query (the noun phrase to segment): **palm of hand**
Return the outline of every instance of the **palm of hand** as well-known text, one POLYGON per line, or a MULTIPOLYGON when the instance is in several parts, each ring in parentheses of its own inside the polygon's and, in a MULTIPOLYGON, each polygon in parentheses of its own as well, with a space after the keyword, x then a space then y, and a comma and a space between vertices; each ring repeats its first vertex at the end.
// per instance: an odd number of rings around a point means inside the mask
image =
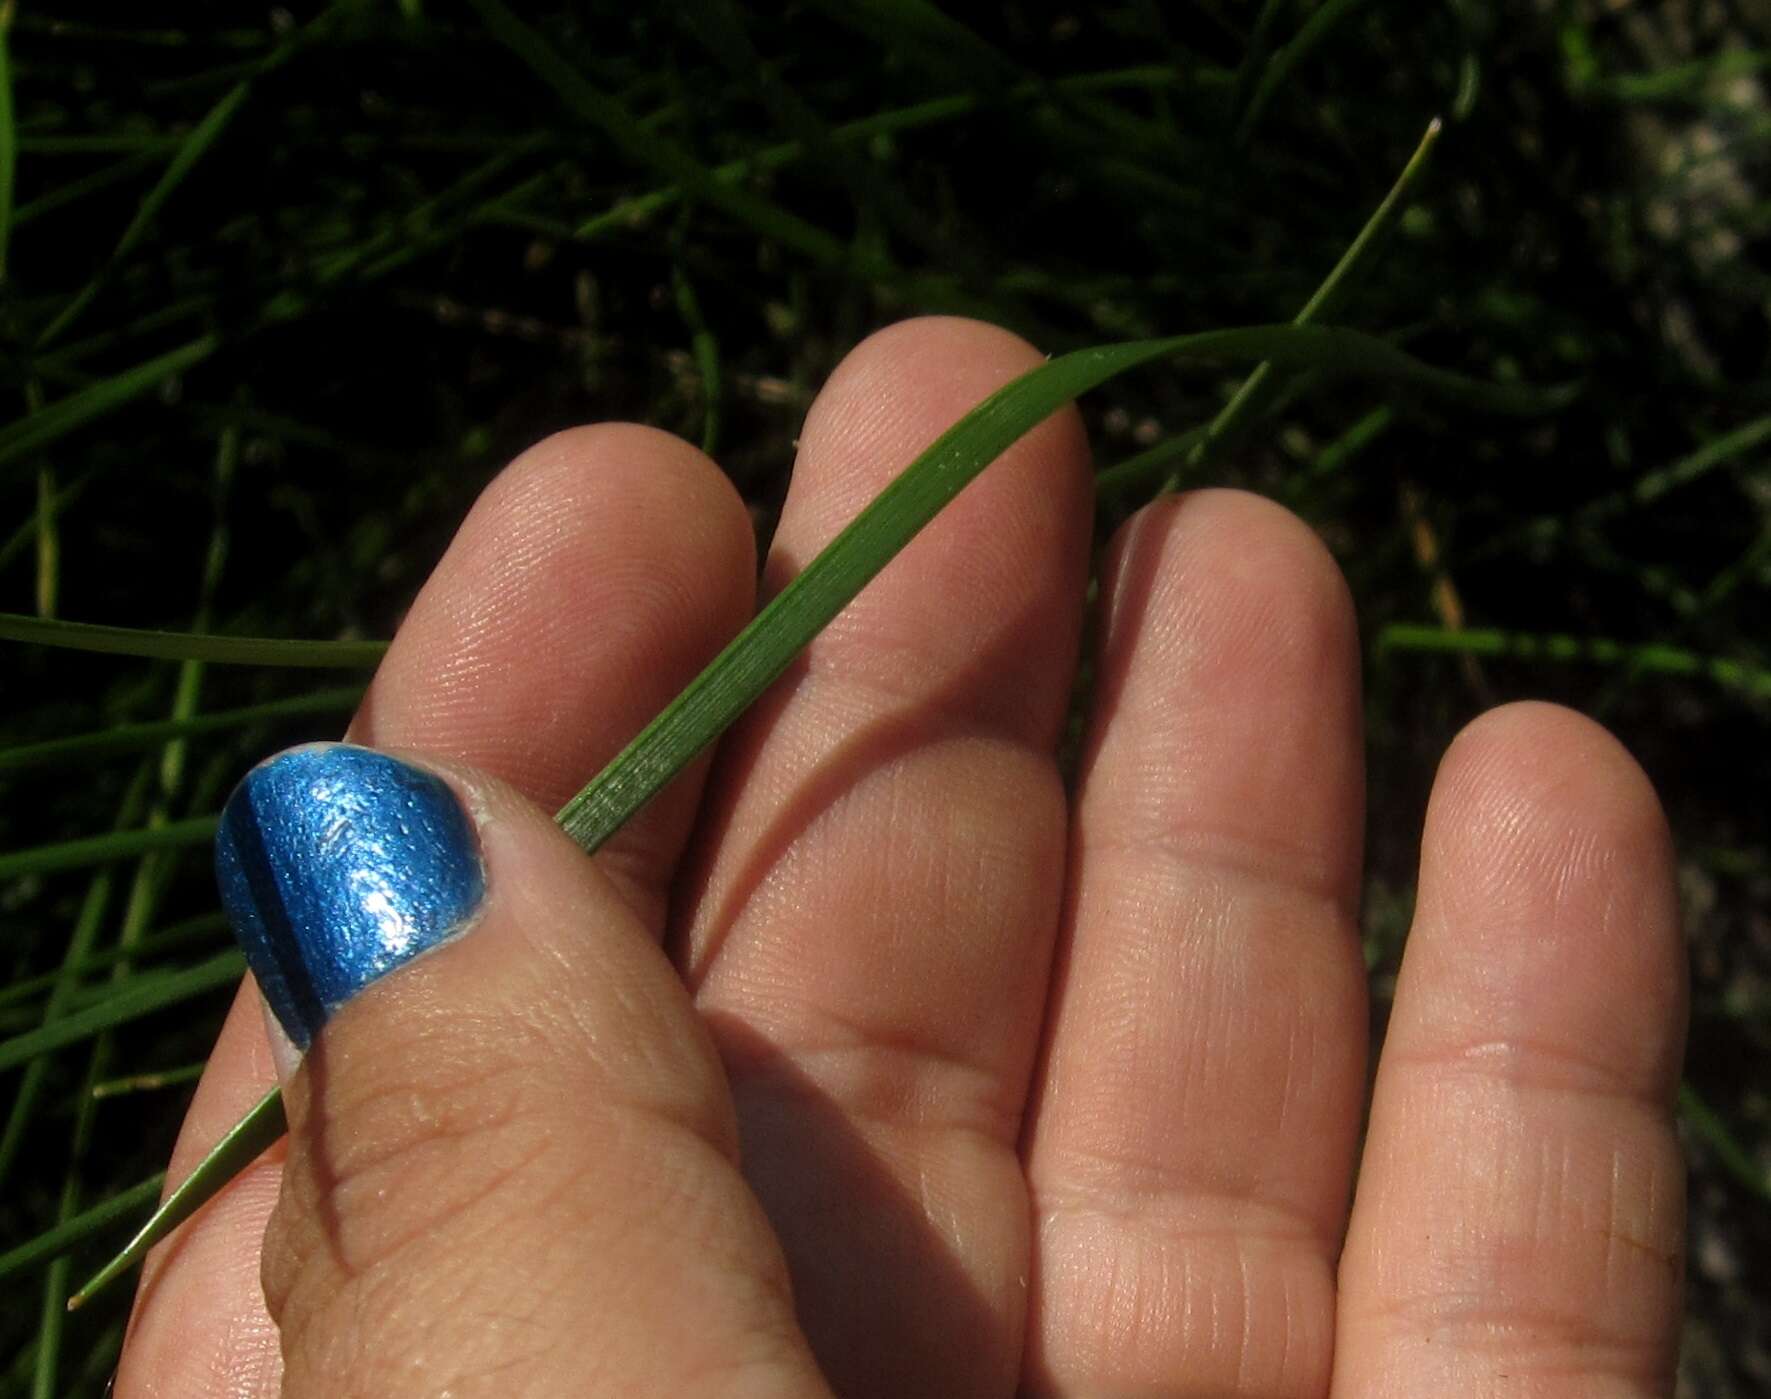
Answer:
MULTIPOLYGON (((701 1392, 999 1395, 1647 1394, 1665 1388, 1676 1332, 1682 1196, 1668 1106, 1681 1046, 1683 993, 1666 836, 1648 784, 1609 737, 1561 710, 1519 706, 1479 720, 1444 762, 1427 822, 1418 909, 1348 1218, 1364 1098, 1367 1009, 1356 922, 1363 805, 1357 651, 1346 588, 1315 538, 1276 507, 1233 493, 1201 493, 1152 506, 1126 530, 1102 570, 1101 642, 1080 780, 1067 799, 1053 756, 1071 693, 1089 543, 1087 449, 1067 414, 1018 443, 815 643, 803 664, 735 729, 709 774, 670 791, 598 857, 642 928, 663 939, 717 1049, 743 1149, 742 1173, 706 1143, 725 1129, 690 1115, 660 1130, 623 1188, 649 1200, 554 1292, 610 1392, 645 1392, 668 1373, 701 1392), (683 1318, 622 1310, 650 1281, 678 1300, 683 1318), (714 1349, 688 1367, 684 1325, 714 1349)), ((472 763, 555 805, 686 678, 748 611, 748 521, 693 451, 637 429, 599 429, 543 445, 489 491, 403 628, 355 733, 472 763)), ((777 586, 939 429, 1032 360, 1005 334, 963 322, 917 322, 875 337, 847 360, 812 410, 765 586, 777 586)), ((248 1277, 281 1164, 270 1161, 153 1266, 132 1334, 124 1392, 269 1395, 278 1370, 248 1277)), ((297 1205, 267 1247, 272 1291, 338 1354, 329 1314, 361 1307, 375 1270, 327 1256, 297 1205)), ((268 1079, 252 1005, 230 1025, 180 1147, 186 1162, 268 1079)), ((521 1273, 521 1227, 481 1239, 489 1259, 432 1258, 426 1277, 474 1267, 521 1273)), ((345 1199, 300 1135, 289 1171, 297 1197, 345 1199)), ((342 1014, 338 1046, 375 1030, 342 1014)))

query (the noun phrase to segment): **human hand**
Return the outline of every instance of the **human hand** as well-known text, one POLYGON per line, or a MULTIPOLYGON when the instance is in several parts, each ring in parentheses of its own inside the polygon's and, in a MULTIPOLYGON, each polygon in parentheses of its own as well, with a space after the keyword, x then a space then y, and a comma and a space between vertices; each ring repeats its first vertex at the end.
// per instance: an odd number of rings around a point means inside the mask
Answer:
MULTIPOLYGON (((1016 444, 843 613, 720 746, 587 861, 547 819, 751 615, 752 530, 732 487, 690 446, 641 427, 585 428, 538 445, 489 487, 399 630, 350 737, 423 758, 474 813, 486 895, 472 932, 372 983, 335 1013, 286 1087, 292 1133, 149 1260, 123 1360, 121 1399, 293 1396, 1123 1396, 1648 1395, 1668 1392, 1678 1323, 1684 1185, 1670 1114, 1686 1012, 1669 838, 1645 776, 1595 724, 1551 706, 1515 705, 1478 719, 1442 762, 1423 835, 1419 897, 1358 1170, 1368 1025, 1357 921, 1363 806, 1358 654, 1346 586, 1312 532, 1269 502, 1215 490, 1157 502, 1125 527, 1102 571, 1101 643, 1081 779, 1068 802, 1054 759, 1074 674, 1090 536, 1089 458, 1078 418, 1065 411, 1016 444)), ((928 440, 1038 356, 998 329, 937 319, 885 330, 846 359, 812 409, 763 587, 776 590, 928 440)), ((221 1036, 173 1157, 175 1180, 276 1078, 254 985, 246 984, 221 1036)))

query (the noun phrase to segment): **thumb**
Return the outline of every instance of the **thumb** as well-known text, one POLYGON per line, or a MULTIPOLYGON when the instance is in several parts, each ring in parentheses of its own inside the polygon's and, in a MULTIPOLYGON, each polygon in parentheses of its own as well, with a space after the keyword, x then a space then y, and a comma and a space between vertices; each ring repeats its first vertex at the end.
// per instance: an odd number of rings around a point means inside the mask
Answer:
POLYGON ((217 842, 217 869, 225 903, 280 1031, 291 1144, 281 1197, 264 1242, 263 1283, 285 1354, 285 1396, 665 1394, 829 1396, 795 1325, 782 1254, 737 1167, 735 1117, 716 1054, 674 970, 611 885, 537 808, 487 777, 343 744, 295 748, 252 771, 229 800, 217 842))

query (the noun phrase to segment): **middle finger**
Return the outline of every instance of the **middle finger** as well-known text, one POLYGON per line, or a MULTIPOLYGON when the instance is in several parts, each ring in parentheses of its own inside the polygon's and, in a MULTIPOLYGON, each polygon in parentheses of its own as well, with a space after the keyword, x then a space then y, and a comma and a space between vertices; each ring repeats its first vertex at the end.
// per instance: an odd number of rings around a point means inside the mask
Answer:
MULTIPOLYGON (((1024 1313, 1028 1208, 1014 1147, 1039 1024, 1063 873, 1065 802, 1053 755, 1072 678, 1091 520, 1086 444, 1076 415, 1067 409, 1024 438, 946 510, 809 648, 801 663, 730 735, 708 791, 698 867, 683 914, 685 969, 727 1062, 740 1118, 747 1171, 784 1242, 803 1326, 839 1394, 1011 1393, 1024 1313)), ((776 590, 910 459, 982 397, 1041 361, 1036 351, 1001 330, 955 319, 897 325, 865 342, 840 366, 809 415, 765 586, 776 590)))

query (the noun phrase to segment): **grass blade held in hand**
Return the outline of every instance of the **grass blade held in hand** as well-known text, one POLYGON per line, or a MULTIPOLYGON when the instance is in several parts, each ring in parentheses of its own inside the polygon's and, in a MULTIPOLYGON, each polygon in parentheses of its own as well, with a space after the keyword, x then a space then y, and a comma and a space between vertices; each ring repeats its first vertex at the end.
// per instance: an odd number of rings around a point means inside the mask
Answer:
MULTIPOLYGON (((1358 273, 1364 269, 1381 246, 1425 170, 1443 127, 1436 116, 1428 125, 1419 144, 1388 193, 1294 320, 1293 325, 1307 326, 1321 321, 1335 313, 1358 273)), ((1270 360, 1259 363, 1207 429, 1205 439, 1194 448, 1188 459, 1191 466, 1204 464, 1233 439, 1240 428, 1272 403, 1284 384, 1270 360)))
MULTIPOLYGON (((1172 464, 1185 460, 1188 470, 1204 466, 1234 442, 1238 434, 1276 404, 1288 381, 1277 373, 1273 361, 1263 361, 1250 373, 1211 423, 1167 440, 1099 474, 1096 491, 1105 498, 1167 478, 1164 488, 1173 489, 1179 469, 1172 464)), ((1427 165, 1443 126, 1437 117, 1429 125, 1418 146, 1387 195, 1292 322, 1297 326, 1310 325, 1333 313, 1358 274, 1381 247, 1427 165)))
MULTIPOLYGON (((172 1231, 286 1132, 286 1120, 279 1091, 272 1089, 218 1143, 191 1174, 169 1194, 129 1243, 78 1291, 69 1298, 68 1311, 76 1310, 96 1293, 141 1261, 157 1241, 172 1231)), ((152 1182, 157 1188, 161 1177, 152 1182)))
MULTIPOLYGON (((1065 404, 1122 373, 1163 359, 1271 361, 1283 367, 1368 375, 1403 382, 1452 402, 1496 412, 1545 412, 1567 402, 1573 391, 1482 383, 1432 368, 1374 337, 1318 327, 1260 326, 1090 348, 1052 359, 998 390, 943 434, 880 493, 621 753, 556 815, 559 823, 580 846, 592 852, 711 743, 783 673, 806 644, 964 488, 1007 448, 1065 404)), ((275 1090, 194 1171, 145 1226, 127 1251, 70 1300, 74 1306, 115 1277, 219 1189, 272 1139, 251 1134, 282 1113, 275 1090), (243 1156, 242 1139, 258 1144, 243 1156)))
MULTIPOLYGON (((942 436, 881 492, 657 718, 557 815, 561 827, 587 850, 594 850, 713 740, 779 675, 821 628, 965 486, 1014 442, 1063 405, 1121 373, 1159 359, 1245 358, 1342 371, 1358 366, 1382 374, 1387 368, 1427 389, 1449 389, 1458 396, 1477 386, 1433 370, 1381 341, 1349 332, 1297 327, 1256 327, 1087 349, 1052 360, 998 390, 942 436)), ((1479 396, 1489 408, 1561 401, 1528 390, 1528 398, 1492 397, 1498 386, 1483 385, 1479 396)))

